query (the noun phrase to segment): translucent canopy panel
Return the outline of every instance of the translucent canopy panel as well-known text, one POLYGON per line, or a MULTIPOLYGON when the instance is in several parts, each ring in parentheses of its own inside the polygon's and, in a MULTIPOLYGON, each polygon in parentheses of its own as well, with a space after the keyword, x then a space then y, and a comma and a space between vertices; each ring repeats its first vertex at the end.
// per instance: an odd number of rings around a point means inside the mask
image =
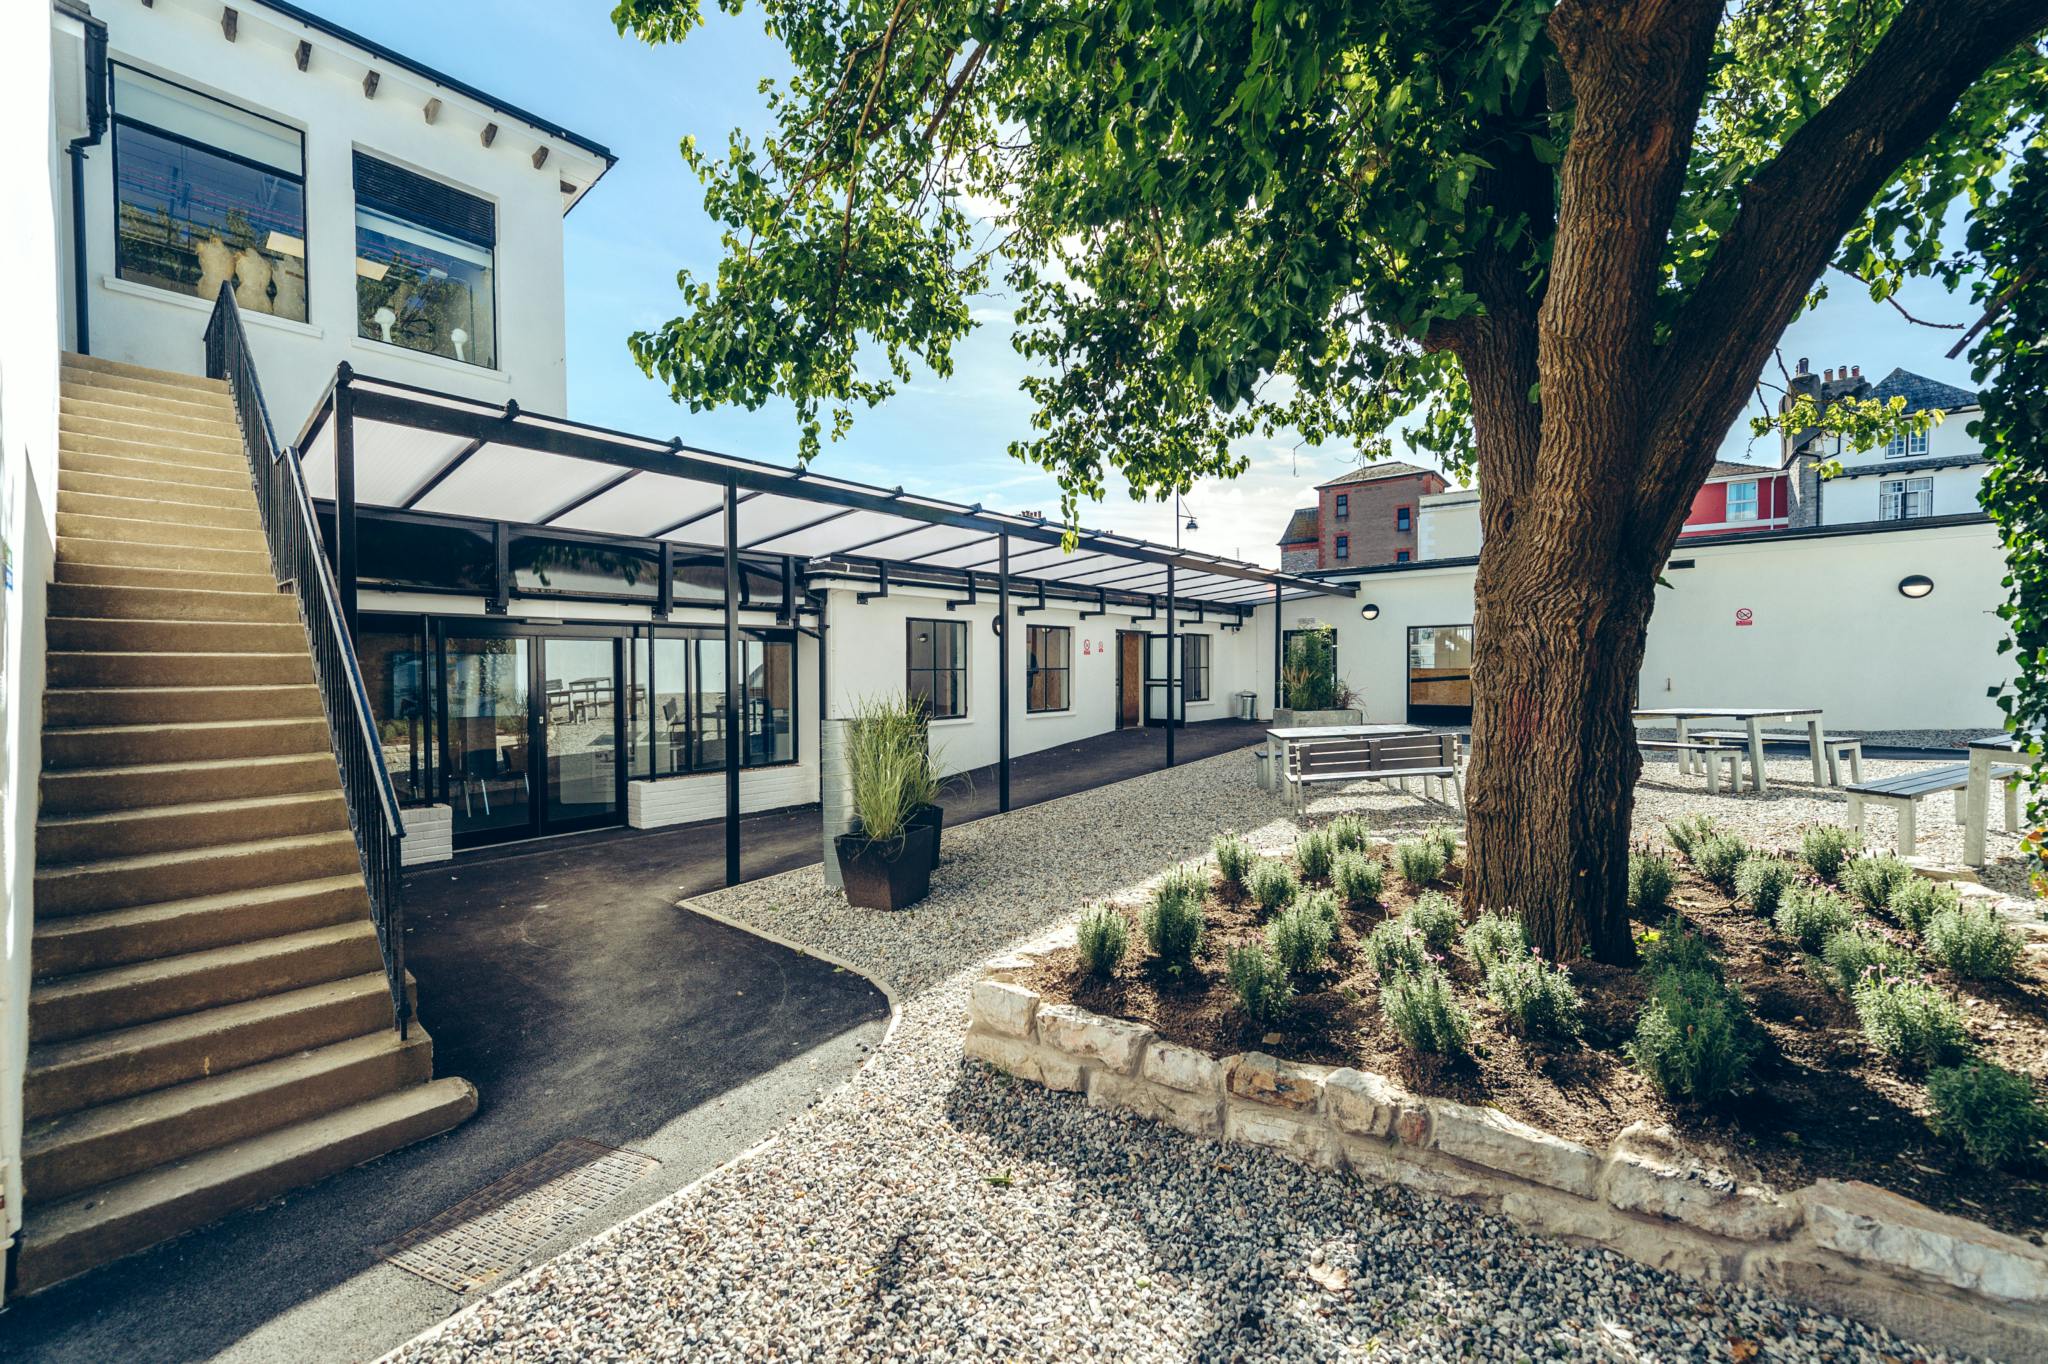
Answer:
POLYGON ((811 560, 850 561, 993 575, 1006 540, 1015 591, 1030 593, 1034 584, 1146 594, 1172 593, 1185 601, 1262 602, 1277 584, 1306 593, 1352 595, 1357 589, 1102 531, 1080 530, 1069 550, 1061 527, 1046 521, 752 461, 416 387, 351 375, 327 396, 304 427, 296 448, 314 497, 338 500, 337 459, 349 459, 355 506, 392 508, 715 548, 724 547, 726 498, 733 498, 738 549, 811 560))

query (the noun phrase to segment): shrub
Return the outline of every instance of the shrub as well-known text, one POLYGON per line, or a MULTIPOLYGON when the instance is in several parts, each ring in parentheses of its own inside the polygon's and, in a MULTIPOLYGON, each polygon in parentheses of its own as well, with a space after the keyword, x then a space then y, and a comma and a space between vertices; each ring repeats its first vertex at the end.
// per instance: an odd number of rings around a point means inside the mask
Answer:
POLYGON ((1470 1016, 1453 996, 1447 975, 1431 964, 1420 970, 1398 973, 1384 981, 1380 993, 1380 1008, 1402 1043, 1412 1051, 1449 1055, 1463 1051, 1472 1027, 1470 1016))
POLYGON ((1208 878, 1200 866, 1189 864, 1179 864, 1166 873, 1154 894, 1155 899, 1167 897, 1189 900, 1199 909, 1209 890, 1208 878))
POLYGON ((1575 1037, 1579 1031, 1580 998, 1566 969, 1524 952, 1496 962, 1486 973, 1485 987, 1488 997, 1507 1014, 1512 1029, 1522 1036, 1575 1037))
POLYGON ((1841 886, 1871 911, 1885 910, 1893 893, 1915 876, 1907 864, 1891 854, 1877 854, 1852 859, 1843 866, 1840 877, 1841 886))
POLYGON ((1430 953, 1441 955, 1448 952, 1462 928, 1462 912, 1455 901, 1440 892, 1426 891, 1417 899, 1404 916, 1423 938, 1430 953))
POLYGON ((1862 981, 1873 974, 1910 977, 1919 975, 1918 964, 1911 952, 1897 945, 1873 928, 1853 926, 1830 935, 1823 945, 1821 957, 1834 987, 1843 994, 1851 996, 1862 981))
POLYGON ((1748 1087, 1748 1074, 1760 1042, 1740 995, 1709 973, 1694 971, 1669 971, 1658 976, 1626 1052, 1664 1097, 1702 1105, 1717 1102, 1748 1087))
POLYGON ((1305 898, 1279 912, 1266 926, 1266 939, 1273 955, 1294 979, 1320 970, 1327 956, 1332 936, 1331 926, 1316 904, 1305 898))
POLYGON ((1749 846, 1734 834, 1715 833, 1695 842, 1691 854, 1691 861, 1702 876, 1724 889, 1732 888, 1741 866, 1750 853, 1749 846))
POLYGON ((1426 886, 1437 879, 1445 869, 1446 863, 1439 846, 1425 839, 1411 839, 1398 842, 1394 848, 1394 866, 1401 876, 1412 887, 1426 886))
POLYGON ((1961 1009, 1948 996, 1927 981, 1882 975, 1867 977, 1856 987, 1853 998, 1864 1036, 1877 1051, 1897 1062, 1924 1065, 1944 1065, 1958 1060, 1970 1050, 1961 1009))
POLYGON ((1361 851, 1368 845, 1370 830, 1365 816, 1354 813, 1350 813, 1333 817, 1324 827, 1335 842, 1339 853, 1361 851))
POLYGON ((1942 910, 1960 906, 1960 893, 1951 885, 1932 881, 1923 877, 1915 876, 1892 891, 1888 904, 1889 911, 1916 934, 1924 934, 1931 919, 1942 910))
POLYGON ((1233 948, 1228 954, 1226 966, 1228 980, 1241 1008, 1255 1024, 1270 1023, 1286 1013, 1292 1002, 1293 991, 1284 968, 1268 949, 1258 944, 1233 948))
POLYGON ((1077 945, 1081 961, 1089 974, 1101 978, 1111 975, 1127 950, 1129 933, 1126 919, 1120 911, 1107 903, 1097 903, 1084 910, 1077 929, 1077 945))
POLYGON ((1189 869, 1181 868, 1170 874, 1154 894, 1144 913, 1141 929, 1152 952, 1170 972, 1177 974, 1191 963, 1199 947, 1203 933, 1202 896, 1200 889, 1178 873, 1189 869))
POLYGON ((1306 908, 1321 918, 1328 928, 1332 942, 1336 938, 1341 922, 1341 912, 1339 898, 1333 890, 1319 889, 1305 894, 1297 898, 1296 904, 1306 908))
POLYGON ((1667 839, 1678 852, 1690 858, 1695 844, 1719 831, 1717 823, 1710 815, 1694 814, 1681 817, 1668 823, 1665 830, 1667 839))
POLYGON ((1630 853, 1628 869, 1628 900, 1630 907, 1639 914, 1648 915, 1663 909, 1675 884, 1675 869, 1670 859, 1659 853, 1646 849, 1630 853))
POLYGON ((926 795, 931 772, 921 703, 901 696, 857 700, 846 730, 846 755, 850 774, 853 814, 863 836, 875 841, 889 841, 901 837, 906 824, 926 795))
POLYGON ((1518 917, 1487 910, 1465 929, 1462 940, 1467 951, 1482 973, 1490 972, 1495 964, 1529 954, 1526 934, 1518 917))
POLYGON ((1270 914, 1284 907, 1292 901, 1299 889, 1299 882, 1291 869, 1278 861, 1269 859, 1260 861, 1253 867, 1247 882, 1248 891, 1264 913, 1270 914))
POLYGON ((1223 882, 1234 891, 1241 892, 1246 888, 1246 878, 1257 857, 1248 841, 1235 835, 1222 835, 1215 840, 1212 850, 1223 882))
POLYGON ((1959 976, 1972 979, 2000 979, 2012 975, 2023 947, 2020 939, 1988 905, 1958 906, 1937 911, 1927 923, 1923 941, 1928 955, 1934 962, 1959 976))
POLYGON ((1455 862, 1460 841, 1457 829, 1448 823, 1438 822, 1429 826, 1422 835, 1423 840, 1433 845, 1440 853, 1443 864, 1447 867, 1455 862))
POLYGON ((1378 902, 1384 886, 1385 864, 1361 851, 1340 852, 1332 866, 1332 884, 1338 896, 1349 906, 1378 902))
POLYGON ((1368 936, 1365 946, 1366 956, 1379 979, 1384 982, 1396 976, 1421 971, 1429 965, 1426 945, 1420 933, 1404 918, 1386 920, 1376 926, 1368 936))
POLYGON ((1315 830, 1303 834, 1297 840, 1295 848, 1296 859, 1302 876, 1309 881, 1327 882, 1337 850, 1335 839, 1327 830, 1315 830))
POLYGON ((1775 914, 1786 891, 1800 880, 1800 874, 1797 865, 1782 857, 1757 855, 1744 860, 1737 872, 1735 880, 1735 893, 1758 913, 1767 916, 1775 914))
POLYGON ((1722 973, 1721 963, 1707 939, 1693 930, 1677 915, 1673 913, 1657 929, 1644 935, 1643 969, 1653 977, 1671 973, 1703 973, 1718 979, 1722 973))
POLYGON ((1817 825, 1807 828, 1802 836, 1800 850, 1801 858, 1814 873, 1826 881, 1834 881, 1846 860, 1861 846, 1860 836, 1847 827, 1834 825, 1817 825))
POLYGON ((1796 884, 1786 892, 1774 917, 1774 925, 1778 932, 1808 952, 1819 952, 1830 937, 1851 926, 1856 918, 1848 904, 1840 895, 1823 887, 1796 884))
POLYGON ((1988 1167, 2017 1167, 2039 1159, 2042 1141, 2048 1140, 2048 1113, 2028 1077, 1979 1060, 1935 1070, 1927 1078, 1927 1091, 1934 1111, 1929 1124, 1937 1134, 1958 1141, 1977 1162, 1988 1167))

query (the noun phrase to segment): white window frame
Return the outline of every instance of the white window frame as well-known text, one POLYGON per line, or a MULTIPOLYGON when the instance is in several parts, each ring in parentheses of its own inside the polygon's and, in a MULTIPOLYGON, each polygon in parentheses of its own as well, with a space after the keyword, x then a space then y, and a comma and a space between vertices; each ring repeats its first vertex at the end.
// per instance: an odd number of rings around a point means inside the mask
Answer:
POLYGON ((1760 518, 1760 485, 1757 479, 1730 482, 1726 486, 1727 494, 1724 515, 1728 522, 1753 522, 1760 518), (1736 492, 1739 488, 1747 491, 1746 510, 1738 511, 1736 503, 1736 492))
POLYGON ((1889 521, 1933 516, 1933 478, 1924 476, 1881 480, 1879 487, 1879 519, 1889 521))

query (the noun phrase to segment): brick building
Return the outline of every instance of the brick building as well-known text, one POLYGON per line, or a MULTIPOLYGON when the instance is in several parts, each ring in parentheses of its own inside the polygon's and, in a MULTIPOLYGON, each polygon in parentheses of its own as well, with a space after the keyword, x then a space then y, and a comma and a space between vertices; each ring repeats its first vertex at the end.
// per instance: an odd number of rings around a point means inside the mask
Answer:
POLYGON ((1400 461, 1387 461, 1360 467, 1317 487, 1317 505, 1294 510, 1280 540, 1283 570, 1292 572, 1408 562, 1419 559, 1420 510, 1423 497, 1444 492, 1448 485, 1442 476, 1434 471, 1400 461))

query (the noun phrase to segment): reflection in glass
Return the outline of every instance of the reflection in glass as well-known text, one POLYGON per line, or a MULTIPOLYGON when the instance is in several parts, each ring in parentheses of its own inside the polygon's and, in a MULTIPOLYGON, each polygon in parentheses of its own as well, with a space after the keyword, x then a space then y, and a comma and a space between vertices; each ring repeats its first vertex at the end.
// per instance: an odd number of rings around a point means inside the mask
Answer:
POLYGON ((418 632, 363 630, 357 635, 360 666, 379 733, 384 760, 401 803, 409 805, 431 801, 432 727, 424 663, 418 632))
POLYGON ((547 639, 541 640, 546 709, 547 795, 546 819, 552 824, 613 814, 618 805, 615 647, 611 639, 547 639))
POLYGON ((1469 711, 1472 703, 1472 626, 1412 627, 1409 631, 1409 706, 1469 711))
POLYGON ((447 743, 444 766, 456 834, 524 827, 530 823, 532 792, 528 735, 528 641, 522 638, 450 638, 446 641, 447 743))

